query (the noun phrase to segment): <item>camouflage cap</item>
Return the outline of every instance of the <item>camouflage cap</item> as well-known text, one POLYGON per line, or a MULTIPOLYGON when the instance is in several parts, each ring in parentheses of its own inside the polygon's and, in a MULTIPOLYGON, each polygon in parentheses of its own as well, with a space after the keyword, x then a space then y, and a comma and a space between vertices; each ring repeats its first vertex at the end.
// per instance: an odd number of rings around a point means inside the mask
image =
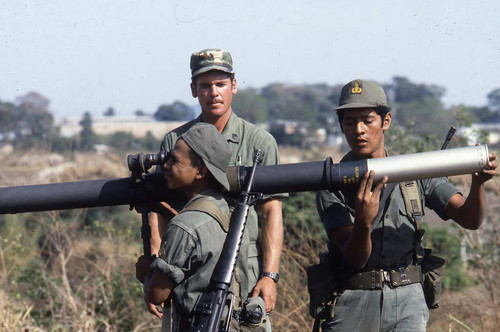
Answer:
POLYGON ((180 136, 199 157, 202 158, 205 165, 214 178, 227 190, 229 190, 229 183, 226 174, 226 170, 229 165, 230 159, 232 155, 232 149, 224 136, 211 124, 200 122, 191 127, 190 129, 180 136))
POLYGON ((192 78, 200 74, 213 70, 217 70, 232 74, 233 74, 232 62, 232 58, 229 52, 218 48, 211 49, 206 49, 196 52, 192 53, 190 63, 191 72, 192 78))
POLYGON ((388 108, 386 95, 382 87, 378 84, 374 82, 357 79, 348 83, 342 88, 339 100, 339 106, 336 110, 355 108, 371 108, 384 107, 388 108))

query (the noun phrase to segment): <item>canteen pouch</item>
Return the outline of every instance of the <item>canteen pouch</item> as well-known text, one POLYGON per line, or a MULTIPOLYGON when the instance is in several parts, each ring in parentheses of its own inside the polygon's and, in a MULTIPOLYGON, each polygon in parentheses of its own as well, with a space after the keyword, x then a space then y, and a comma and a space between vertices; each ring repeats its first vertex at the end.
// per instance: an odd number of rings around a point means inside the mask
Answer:
POLYGON ((333 259, 329 252, 320 253, 320 263, 307 268, 308 291, 310 296, 310 314, 313 318, 320 319, 325 319, 333 317, 333 309, 335 300, 337 296, 337 281, 333 259))
POLYGON ((445 260, 442 258, 431 254, 431 249, 424 249, 425 253, 421 266, 422 268, 422 282, 423 290, 426 302, 429 309, 434 309, 439 307, 440 298, 442 291, 443 277, 445 260))

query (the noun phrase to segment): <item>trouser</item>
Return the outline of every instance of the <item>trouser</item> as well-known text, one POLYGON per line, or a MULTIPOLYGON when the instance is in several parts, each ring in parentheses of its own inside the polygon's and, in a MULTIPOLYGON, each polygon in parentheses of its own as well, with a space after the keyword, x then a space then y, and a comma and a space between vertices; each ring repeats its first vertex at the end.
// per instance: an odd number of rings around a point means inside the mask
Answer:
POLYGON ((426 327, 429 317, 429 312, 425 300, 421 284, 418 283, 392 288, 385 283, 382 289, 368 290, 345 290, 337 301, 334 310, 334 317, 326 321, 322 324, 322 331, 334 332, 341 331, 367 331, 369 332, 374 331, 415 332, 426 331, 426 327))

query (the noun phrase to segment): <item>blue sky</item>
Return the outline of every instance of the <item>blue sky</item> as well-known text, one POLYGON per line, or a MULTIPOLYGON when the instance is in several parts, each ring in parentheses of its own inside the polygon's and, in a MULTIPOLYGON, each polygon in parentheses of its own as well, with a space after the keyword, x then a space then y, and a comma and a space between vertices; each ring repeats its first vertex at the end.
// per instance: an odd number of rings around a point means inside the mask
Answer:
POLYGON ((269 3, 262 1, 234 1, 106 0, 46 0, 42 1, 0 0, 0 100, 10 101, 30 91, 37 91, 51 100, 50 110, 57 116, 80 116, 86 110, 97 116, 112 105, 119 115, 131 115, 138 109, 153 113, 160 104, 180 100, 190 104, 196 103, 190 94, 189 56, 192 52, 209 47, 222 47, 232 52, 239 88, 262 87, 272 82, 296 84, 309 83, 341 84, 355 78, 361 78, 387 82, 395 75, 402 75, 417 83, 438 84, 448 89, 444 99, 447 104, 485 105, 487 93, 500 86, 500 2, 496 0, 478 1, 449 0, 441 1, 348 1, 326 0, 314 1, 276 0, 269 3))

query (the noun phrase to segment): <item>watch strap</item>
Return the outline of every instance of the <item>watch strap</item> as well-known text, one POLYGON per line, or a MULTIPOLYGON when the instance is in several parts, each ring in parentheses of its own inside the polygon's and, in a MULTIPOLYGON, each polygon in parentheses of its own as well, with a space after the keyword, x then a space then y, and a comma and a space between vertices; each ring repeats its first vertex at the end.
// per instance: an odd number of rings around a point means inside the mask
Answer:
POLYGON ((280 275, 276 272, 277 273, 269 272, 262 272, 261 274, 261 278, 265 276, 270 278, 276 283, 278 283, 280 275))

